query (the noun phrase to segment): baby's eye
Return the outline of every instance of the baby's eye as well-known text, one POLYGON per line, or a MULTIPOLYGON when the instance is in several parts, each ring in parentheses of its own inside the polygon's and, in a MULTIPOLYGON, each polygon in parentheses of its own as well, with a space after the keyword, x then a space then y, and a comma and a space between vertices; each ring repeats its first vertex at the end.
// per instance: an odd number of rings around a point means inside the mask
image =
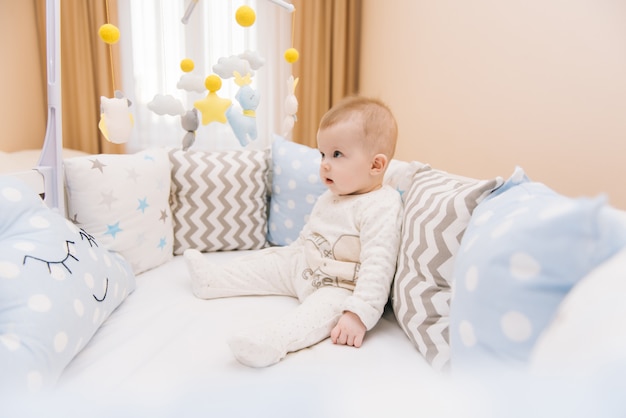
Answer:
POLYGON ((324 153, 320 151, 321 158, 323 159, 325 155, 324 153))
POLYGON ((333 156, 335 158, 341 157, 342 155, 343 154, 339 151, 334 151, 333 156))

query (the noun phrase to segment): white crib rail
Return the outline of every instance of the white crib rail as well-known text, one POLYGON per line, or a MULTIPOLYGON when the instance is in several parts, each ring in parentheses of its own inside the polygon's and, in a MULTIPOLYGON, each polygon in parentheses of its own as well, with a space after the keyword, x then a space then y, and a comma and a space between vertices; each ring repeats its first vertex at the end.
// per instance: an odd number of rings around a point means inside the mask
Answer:
POLYGON ((35 170, 43 177, 44 191, 44 200, 49 207, 56 208, 61 213, 65 212, 63 184, 62 155, 62 130, 61 81, 61 66, 60 19, 60 0, 46 0, 47 87, 48 117, 45 138, 41 154, 35 170))

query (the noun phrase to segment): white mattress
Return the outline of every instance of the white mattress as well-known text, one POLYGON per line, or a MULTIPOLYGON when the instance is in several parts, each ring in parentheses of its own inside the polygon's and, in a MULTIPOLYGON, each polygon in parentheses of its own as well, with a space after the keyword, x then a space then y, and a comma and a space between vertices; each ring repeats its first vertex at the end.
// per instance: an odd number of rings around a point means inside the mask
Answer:
MULTIPOLYGON (((362 348, 334 345, 328 339, 311 348, 290 354, 277 365, 261 369, 249 368, 238 363, 231 354, 226 342, 231 334, 249 324, 281 315, 296 306, 298 300, 287 297, 269 296, 201 300, 193 297, 183 257, 175 257, 171 262, 137 276, 137 288, 103 325, 82 352, 70 363, 59 382, 59 389, 53 398, 56 406, 72 404, 75 410, 128 412, 136 408, 153 416, 171 416, 176 411, 203 412, 202 416, 284 416, 313 417, 386 415, 393 410, 395 416, 415 416, 415 411, 428 411, 428 416, 455 416, 464 403, 456 396, 455 402, 451 402, 447 379, 435 373, 423 359, 399 327, 391 311, 387 312, 376 327, 368 333, 362 348)), ((217 262, 235 257, 242 252, 206 253, 217 262)))

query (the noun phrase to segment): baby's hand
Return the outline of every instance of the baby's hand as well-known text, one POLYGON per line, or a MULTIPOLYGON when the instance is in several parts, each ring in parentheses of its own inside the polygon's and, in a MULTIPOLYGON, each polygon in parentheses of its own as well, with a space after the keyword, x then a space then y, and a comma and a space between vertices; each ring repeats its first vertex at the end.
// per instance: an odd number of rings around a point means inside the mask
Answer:
POLYGON ((346 311, 341 317, 336 325, 331 332, 331 341, 335 344, 347 345, 357 347, 357 348, 361 346, 366 332, 366 327, 357 315, 352 312, 346 311))

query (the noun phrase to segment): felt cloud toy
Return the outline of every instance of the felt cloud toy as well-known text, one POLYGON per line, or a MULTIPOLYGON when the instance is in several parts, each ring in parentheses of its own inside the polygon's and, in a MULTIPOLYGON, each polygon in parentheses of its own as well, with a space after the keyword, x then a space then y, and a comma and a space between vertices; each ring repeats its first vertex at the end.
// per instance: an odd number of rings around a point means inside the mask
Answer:
POLYGON ((239 55, 239 58, 246 60, 250 66, 254 70, 259 70, 265 63, 265 59, 261 57, 259 53, 255 51, 250 51, 248 50, 243 53, 239 55))
POLYGON ((254 75, 254 72, 252 71, 250 63, 246 60, 238 56, 233 56, 227 57, 222 57, 218 59, 218 63, 212 67, 214 73, 218 75, 223 79, 227 79, 232 77, 235 71, 241 74, 249 74, 254 75))
POLYGON ((200 76, 186 73, 182 75, 177 84, 177 88, 190 92, 203 93, 206 89, 204 83, 204 79, 200 76))
POLYGON ((185 111, 183 106, 179 100, 170 95, 164 95, 158 94, 154 96, 152 101, 147 104, 147 107, 152 111, 159 115, 169 115, 174 116, 183 115, 185 111))
POLYGON ((234 72, 235 82, 240 87, 235 97, 244 111, 239 113, 232 105, 225 114, 235 135, 242 146, 245 146, 257 138, 256 112, 260 99, 259 93, 250 86, 251 80, 250 73, 243 77, 237 72, 234 72))
POLYGON ((130 101, 124 97, 122 92, 116 90, 114 99, 101 96, 101 118, 98 126, 104 137, 109 141, 113 143, 119 144, 127 142, 130 138, 131 133, 134 122, 132 114, 129 111, 130 101))
POLYGON ((184 110, 183 106, 179 100, 170 95, 163 95, 157 94, 147 106, 152 111, 160 115, 181 116, 181 124, 186 133, 182 140, 183 150, 187 150, 195 141, 196 131, 199 125, 198 110, 194 108, 194 109, 187 111, 184 110))

